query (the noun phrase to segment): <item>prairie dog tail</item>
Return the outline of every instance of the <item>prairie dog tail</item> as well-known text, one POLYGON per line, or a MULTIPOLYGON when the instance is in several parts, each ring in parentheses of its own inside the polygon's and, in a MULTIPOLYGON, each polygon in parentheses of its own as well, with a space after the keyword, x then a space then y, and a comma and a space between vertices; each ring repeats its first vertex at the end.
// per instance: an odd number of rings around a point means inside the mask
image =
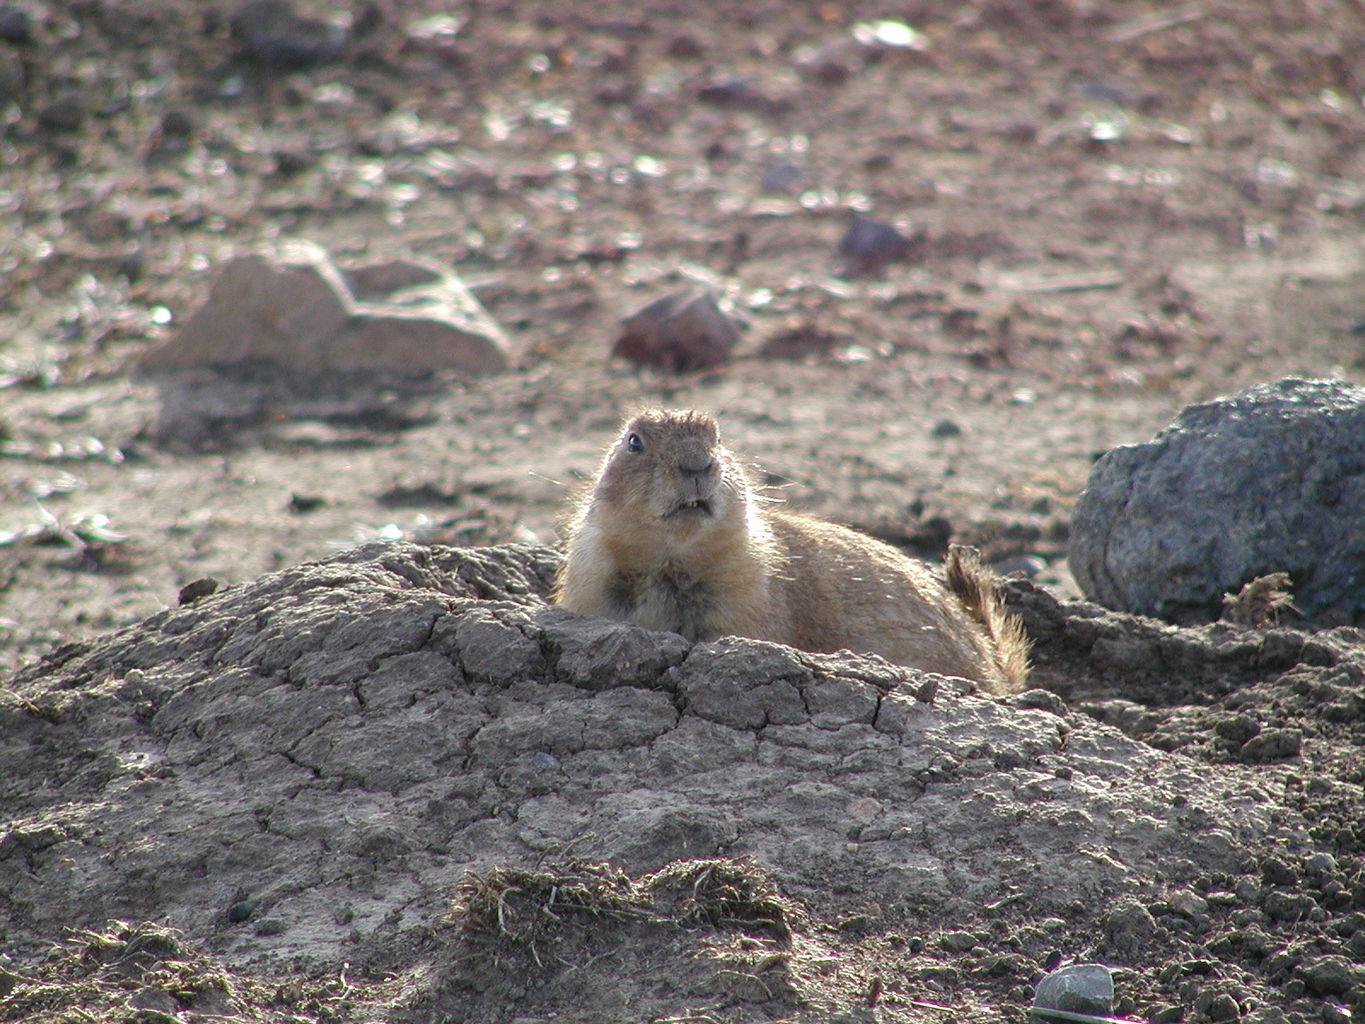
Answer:
POLYGON ((947 585, 973 619, 980 623, 990 638, 992 657, 1004 681, 1004 693, 1014 693, 1023 690, 1029 667, 1028 660, 1029 643, 1019 619, 1007 613, 996 575, 984 562, 976 549, 960 545, 950 545, 945 563, 947 585))

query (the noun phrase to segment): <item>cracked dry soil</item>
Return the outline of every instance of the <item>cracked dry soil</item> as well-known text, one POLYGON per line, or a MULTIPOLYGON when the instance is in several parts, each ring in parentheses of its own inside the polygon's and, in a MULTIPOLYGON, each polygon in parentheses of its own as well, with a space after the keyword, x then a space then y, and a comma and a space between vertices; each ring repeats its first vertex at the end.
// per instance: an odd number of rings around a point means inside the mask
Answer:
MULTIPOLYGON (((73 644, 20 673, 0 731, 0 769, 10 816, 0 850, 1 924, 20 963, 73 927, 118 950, 139 932, 103 931, 110 917, 175 929, 171 942, 247 975, 291 969, 316 983, 348 965, 346 1012, 415 1020, 559 1019, 930 1020, 942 1004, 964 1020, 1020 1019, 1048 956, 1098 959, 1117 967, 1124 1012, 1212 1019, 1230 999, 1252 1019, 1321 1019, 1324 1008, 1360 1004, 1362 799, 1359 721, 1362 646, 1356 632, 1177 628, 1058 600, 1030 584, 1012 584, 1010 598, 1037 643, 1038 688, 1004 701, 975 696, 961 683, 849 655, 809 655, 750 640, 703 644, 565 613, 545 603, 556 555, 543 547, 452 549, 375 544, 201 599, 89 644, 73 644), (1247 704, 1277 712, 1248 729, 1247 704), (1294 737, 1291 745, 1255 746, 1269 732, 1294 737), (1117 666, 1124 697, 1110 696, 1117 666)), ((5 1012, 16 1021, 55 996, 16 965, 5 1012)), ((102 961, 76 957, 86 983, 102 961)))

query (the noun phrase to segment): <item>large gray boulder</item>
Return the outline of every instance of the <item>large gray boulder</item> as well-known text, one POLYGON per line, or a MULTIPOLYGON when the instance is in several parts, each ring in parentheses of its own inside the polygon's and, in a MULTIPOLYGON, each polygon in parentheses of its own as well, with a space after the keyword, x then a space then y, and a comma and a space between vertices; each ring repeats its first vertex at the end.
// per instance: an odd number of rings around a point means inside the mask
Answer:
POLYGON ((1069 555, 1072 572, 1087 597, 1110 608, 1187 623, 1218 618, 1223 595, 1263 575, 1284 571, 1291 577, 1294 605, 1303 617, 1319 625, 1355 625, 1365 621, 1365 389, 1339 381, 1289 378, 1188 408, 1150 442, 1112 449, 1096 462, 1072 517, 1069 555))
POLYGON ((204 305, 191 315, 173 338, 143 355, 140 368, 150 372, 261 363, 305 375, 387 373, 410 377, 445 372, 477 377, 508 370, 514 356, 509 339, 458 277, 416 263, 385 264, 344 273, 318 245, 298 240, 236 257, 221 270, 204 305))

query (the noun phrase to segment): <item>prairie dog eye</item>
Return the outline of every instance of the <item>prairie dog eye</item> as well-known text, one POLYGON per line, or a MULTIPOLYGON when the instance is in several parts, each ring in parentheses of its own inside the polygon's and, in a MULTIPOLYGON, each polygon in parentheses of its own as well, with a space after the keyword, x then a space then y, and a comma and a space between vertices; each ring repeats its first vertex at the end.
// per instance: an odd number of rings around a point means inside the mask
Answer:
POLYGON ((626 446, 628 451, 632 453, 641 453, 644 449, 644 445, 642 440, 639 435, 635 433, 630 433, 626 440, 626 446))

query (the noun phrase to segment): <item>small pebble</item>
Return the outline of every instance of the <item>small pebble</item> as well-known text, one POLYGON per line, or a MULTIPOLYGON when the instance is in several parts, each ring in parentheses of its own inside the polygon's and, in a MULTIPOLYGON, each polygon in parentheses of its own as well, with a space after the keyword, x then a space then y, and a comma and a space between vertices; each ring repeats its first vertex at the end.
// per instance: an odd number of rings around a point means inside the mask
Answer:
POLYGON ((1240 1015, 1240 1007, 1236 999, 1226 993, 1220 993, 1209 1004, 1206 1013, 1210 1021, 1216 1022, 1237 1020, 1240 1015))
POLYGON ((697 93, 699 100, 716 105, 741 105, 753 102, 757 94, 752 84, 745 78, 729 75, 722 75, 711 78, 700 86, 697 93))
POLYGON ((670 57, 685 59, 694 59, 703 56, 705 52, 705 44, 695 35, 684 33, 676 36, 669 42, 666 51, 670 57))
POLYGON ((1216 720, 1213 727, 1216 734, 1233 742, 1243 744, 1255 736, 1261 729, 1260 724, 1248 714, 1236 714, 1216 720))
POLYGON ((963 432, 962 427, 956 422, 947 418, 942 418, 935 422, 930 432, 931 436, 937 438, 959 437, 963 432))
POLYGON ((291 496, 287 506, 289 511, 298 514, 306 514, 317 510, 328 504, 323 496, 302 494, 295 492, 291 496))
POLYGON ((789 162, 782 162, 771 165, 765 169, 761 179, 760 186, 766 192, 782 193, 790 191, 799 186, 805 181, 805 173, 800 165, 789 162))
POLYGON ((181 588, 178 593, 178 604, 182 606, 190 604, 215 593, 219 588, 220 584, 218 580, 210 577, 206 577, 192 581, 181 588))
POLYGON ((321 20, 299 16, 285 3, 274 0, 253 0, 240 9, 232 20, 233 31, 245 55, 263 65, 289 70, 302 68, 330 61, 340 55, 347 43, 349 33, 344 26, 321 20))
POLYGON ((189 115, 177 110, 172 110, 165 113, 161 119, 160 130, 164 135, 182 138, 188 138, 193 132, 193 123, 189 115))
POLYGON ((1205 914, 1208 908, 1208 901, 1189 891, 1183 890, 1172 894, 1167 901, 1172 910, 1185 917, 1194 917, 1205 914))
POLYGON ((684 287, 669 293, 642 307, 622 320, 621 333, 611 352, 638 364, 654 366, 668 371, 683 373, 728 363, 740 338, 740 324, 720 309, 711 290, 703 287, 684 287))
POLYGON ((892 225, 856 214, 839 244, 839 252, 846 262, 846 271, 855 274, 875 274, 891 262, 908 258, 916 243, 892 225))
POLYGON ((27 44, 33 41, 33 27, 32 18, 28 10, 16 4, 0 4, 0 40, 17 45, 27 44))
POLYGON ((73 92, 60 95, 39 111, 37 118, 39 126, 47 131, 57 133, 76 132, 82 125, 88 112, 86 103, 83 97, 73 92))
POLYGON ((953 931, 945 933, 941 936, 940 943, 943 948, 952 952, 966 952, 975 947, 977 943, 976 937, 967 931, 953 931))
POLYGON ((1261 861, 1260 866, 1261 873, 1265 880, 1276 885, 1290 885, 1297 884, 1299 880, 1298 872, 1287 863, 1279 858, 1272 856, 1261 861))
POLYGON ((1257 764, 1297 757, 1301 749, 1302 737, 1299 731, 1290 729, 1267 729, 1251 739, 1242 747, 1240 754, 1243 761, 1250 764, 1257 764))
POLYGON ((1324 851, 1319 851, 1308 857, 1304 863, 1305 870, 1312 874, 1319 875, 1331 874, 1337 871, 1338 865, 1336 858, 1324 851))

